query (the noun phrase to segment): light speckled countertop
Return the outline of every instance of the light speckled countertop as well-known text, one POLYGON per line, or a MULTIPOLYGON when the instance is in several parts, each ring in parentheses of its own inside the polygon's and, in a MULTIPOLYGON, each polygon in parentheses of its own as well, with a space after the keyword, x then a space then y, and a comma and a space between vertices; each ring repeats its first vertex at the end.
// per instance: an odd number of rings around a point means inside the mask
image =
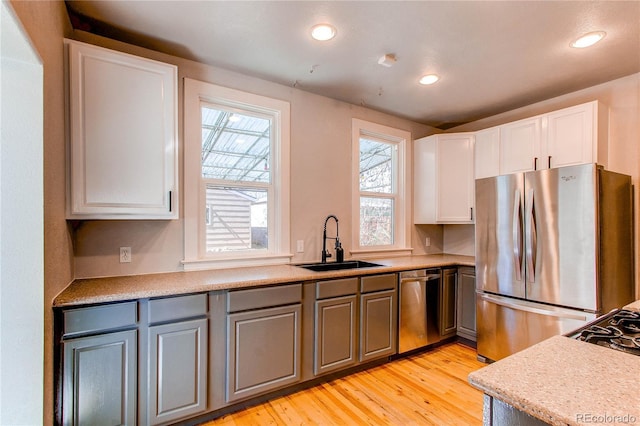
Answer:
POLYGON ((640 424, 640 357, 562 336, 555 336, 474 372, 469 375, 469 382, 489 395, 552 425, 610 424, 640 424))
POLYGON ((323 272, 315 272, 291 265, 286 265, 180 272, 84 279, 76 279, 54 299, 53 307, 65 307, 136 299, 152 297, 165 296, 230 289, 289 283, 392 272, 415 269, 448 266, 475 266, 474 256, 436 254, 374 259, 366 260, 383 265, 379 267, 323 272))

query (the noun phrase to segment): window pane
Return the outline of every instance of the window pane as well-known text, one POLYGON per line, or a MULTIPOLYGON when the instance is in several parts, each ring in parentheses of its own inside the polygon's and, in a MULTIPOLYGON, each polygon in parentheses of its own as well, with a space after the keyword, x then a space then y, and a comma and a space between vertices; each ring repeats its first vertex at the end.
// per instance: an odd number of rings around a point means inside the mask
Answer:
POLYGON ((360 197, 360 246, 371 246, 392 245, 394 242, 393 227, 393 209, 394 211, 393 199, 365 197, 360 197))
POLYGON ((376 141, 362 137, 360 139, 360 159, 359 163, 360 187, 360 191, 387 193, 393 193, 393 151, 396 147, 392 144, 376 141))
POLYGON ((270 182, 270 135, 271 121, 267 119, 224 110, 209 105, 201 107, 202 119, 202 177, 208 179, 217 179, 233 181, 254 182, 270 182))
POLYGON ((206 227, 206 253, 214 253, 255 249, 268 249, 267 224, 267 191, 242 188, 227 188, 208 185, 206 189, 205 221, 206 227))

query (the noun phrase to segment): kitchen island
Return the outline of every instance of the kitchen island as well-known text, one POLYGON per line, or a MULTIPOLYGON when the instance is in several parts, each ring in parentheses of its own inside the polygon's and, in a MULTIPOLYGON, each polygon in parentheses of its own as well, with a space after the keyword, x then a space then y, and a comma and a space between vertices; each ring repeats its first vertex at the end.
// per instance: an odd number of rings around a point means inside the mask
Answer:
POLYGON ((640 424, 640 393, 637 388, 640 378, 640 357, 562 336, 555 336, 472 373, 467 377, 470 383, 485 393, 484 424, 498 424, 502 412, 516 412, 521 424, 528 425, 546 423, 554 425, 609 424, 640 424))
POLYGON ((397 272, 405 270, 453 266, 475 266, 474 256, 443 254, 435 254, 372 259, 367 259, 382 266, 376 267, 320 272, 316 272, 292 265, 286 265, 179 272, 83 279, 76 279, 54 299, 53 308, 155 297, 159 297, 220 290, 237 289, 327 279, 397 272))

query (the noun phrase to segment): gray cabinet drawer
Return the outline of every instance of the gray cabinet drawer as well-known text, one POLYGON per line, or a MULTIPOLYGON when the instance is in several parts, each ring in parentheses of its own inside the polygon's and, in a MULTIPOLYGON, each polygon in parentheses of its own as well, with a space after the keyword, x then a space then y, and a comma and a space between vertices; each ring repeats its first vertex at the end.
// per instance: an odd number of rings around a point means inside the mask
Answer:
POLYGON ((358 278, 349 278, 347 279, 341 279, 326 281, 321 281, 316 283, 316 299, 322 299, 356 294, 358 287, 358 278))
POLYGON ((158 299, 153 299, 149 301, 149 323, 154 323, 178 320, 188 318, 206 315, 208 310, 207 303, 208 301, 206 293, 158 299))
POLYGON ((302 284, 296 284, 294 285, 283 285, 279 286, 250 289, 237 291, 229 291, 227 299, 227 312, 233 312, 277 306, 298 303, 302 300, 302 284))
POLYGON ((386 275, 365 276, 361 278, 361 293, 376 292, 374 291, 392 290, 396 288, 396 282, 397 282, 395 274, 384 274, 386 275))
POLYGON ((122 328, 136 325, 138 317, 137 312, 137 302, 133 301, 123 303, 95 306, 83 308, 70 309, 63 312, 63 319, 64 323, 63 332, 65 337, 81 334, 87 334, 122 328))

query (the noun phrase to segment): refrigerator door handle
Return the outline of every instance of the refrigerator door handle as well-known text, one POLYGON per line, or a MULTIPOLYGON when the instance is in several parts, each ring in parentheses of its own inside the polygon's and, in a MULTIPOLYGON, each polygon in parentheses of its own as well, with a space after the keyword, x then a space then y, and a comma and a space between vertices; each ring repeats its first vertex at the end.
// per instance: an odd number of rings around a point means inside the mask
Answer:
POLYGON ((522 281, 522 212, 521 199, 519 190, 515 190, 512 222, 513 232, 512 236, 513 240, 513 253, 516 276, 517 281, 522 281))
POLYGON ((525 242, 526 270, 529 283, 535 283, 535 269, 537 245, 537 237, 536 222, 534 202, 534 189, 528 189, 525 203, 527 211, 526 212, 527 217, 525 221, 525 242))
POLYGON ((581 321, 586 321, 589 319, 585 313, 585 315, 569 312, 565 309, 549 307, 552 309, 545 309, 520 303, 501 297, 485 294, 480 294, 481 300, 516 310, 518 310, 558 318, 571 319, 581 321))

